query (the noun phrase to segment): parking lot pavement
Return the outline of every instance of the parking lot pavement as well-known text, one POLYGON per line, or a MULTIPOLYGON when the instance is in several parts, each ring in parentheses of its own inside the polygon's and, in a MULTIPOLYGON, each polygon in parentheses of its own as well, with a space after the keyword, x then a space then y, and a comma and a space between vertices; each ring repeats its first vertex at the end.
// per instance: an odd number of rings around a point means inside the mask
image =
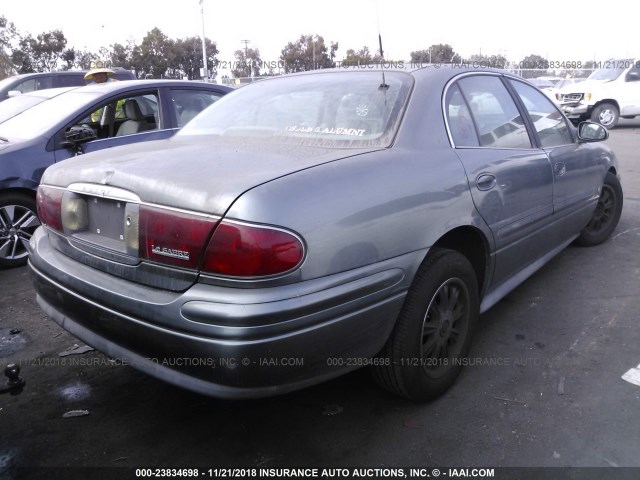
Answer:
POLYGON ((395 466, 455 467, 512 466, 640 467, 638 447, 640 387, 620 378, 624 373, 640 364, 640 179, 640 130, 637 123, 626 121, 611 133, 609 142, 619 156, 626 202, 620 223, 609 242, 594 248, 570 247, 483 316, 468 364, 458 382, 445 396, 429 404, 408 403, 377 389, 363 369, 328 383, 280 397, 253 401, 230 402, 206 398, 165 384, 93 352, 59 358, 58 354, 79 342, 46 318, 36 304, 27 268, 0 271, 0 364, 19 363, 28 385, 19 396, 0 395, 0 477, 13 478, 18 467, 86 466, 109 467, 175 467, 232 465, 241 468, 366 466, 376 468, 395 466), (63 419, 68 411, 85 411, 89 414, 63 419))

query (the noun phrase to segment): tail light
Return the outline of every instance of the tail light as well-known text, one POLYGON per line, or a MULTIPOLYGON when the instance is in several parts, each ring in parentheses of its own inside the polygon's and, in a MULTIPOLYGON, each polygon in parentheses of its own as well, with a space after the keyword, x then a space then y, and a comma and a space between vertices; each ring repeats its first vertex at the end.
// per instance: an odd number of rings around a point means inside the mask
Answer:
POLYGON ((256 226, 238 222, 222 221, 215 230, 205 254, 202 270, 208 272, 228 276, 255 277, 281 274, 294 269, 302 262, 304 255, 304 250, 301 240, 290 232, 270 227, 256 226))
POLYGON ((182 267, 196 269, 198 265, 202 251, 218 219, 177 211, 146 206, 142 205, 140 209, 139 222, 139 254, 142 258, 182 267))
MULTIPOLYGON (((126 206, 122 221, 124 225, 120 238, 127 253, 145 260, 194 270, 200 268, 203 272, 232 277, 260 277, 277 275, 291 271, 300 265, 304 257, 304 249, 302 241, 297 235, 283 229, 228 220, 171 209, 151 206, 137 203, 126 206)), ((37 196, 37 210, 41 221, 52 229, 82 238, 82 233, 87 229, 89 222, 86 196, 73 193, 57 187, 39 186, 37 196)), ((97 241, 94 235, 91 241, 97 241)))
POLYGON ((55 230, 62 232, 63 230, 61 211, 62 205, 62 200, 65 190, 63 189, 51 187, 39 186, 37 192, 37 213, 39 218, 42 223, 55 230))

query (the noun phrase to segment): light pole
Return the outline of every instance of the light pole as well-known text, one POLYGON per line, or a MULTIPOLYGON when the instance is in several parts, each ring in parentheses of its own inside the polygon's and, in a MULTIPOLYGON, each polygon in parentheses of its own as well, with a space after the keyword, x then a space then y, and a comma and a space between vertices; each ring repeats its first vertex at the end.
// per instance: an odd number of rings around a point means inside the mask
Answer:
POLYGON ((206 45, 205 40, 204 17, 204 5, 203 7, 204 0, 198 0, 201 8, 202 28, 202 50, 203 60, 202 79, 206 81, 207 77, 207 66, 206 45))

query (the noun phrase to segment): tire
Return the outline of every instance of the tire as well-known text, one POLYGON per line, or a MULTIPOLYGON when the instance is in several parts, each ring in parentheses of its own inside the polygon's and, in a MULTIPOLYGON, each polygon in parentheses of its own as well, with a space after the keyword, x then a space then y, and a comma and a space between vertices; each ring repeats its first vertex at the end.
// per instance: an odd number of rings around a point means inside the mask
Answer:
POLYGON ((37 216, 35 197, 22 193, 7 193, 0 195, 0 267, 7 268, 25 265, 28 259, 27 245, 34 231, 41 224, 37 216))
POLYGON ((374 379, 384 388, 395 394, 414 401, 428 401, 440 396, 454 383, 462 368, 464 358, 469 352, 479 313, 479 298, 476 274, 466 257, 455 251, 437 248, 430 252, 417 272, 393 331, 372 369, 374 379))
POLYGON ((602 103, 596 107, 593 111, 591 115, 591 121, 596 122, 604 126, 605 128, 610 129, 614 128, 617 124, 619 119, 619 113, 618 109, 614 104, 608 103, 602 103))
POLYGON ((615 174, 608 172, 606 176, 596 208, 589 222, 574 243, 580 246, 593 246, 598 245, 606 241, 617 226, 621 215, 623 204, 623 192, 619 180, 615 174))

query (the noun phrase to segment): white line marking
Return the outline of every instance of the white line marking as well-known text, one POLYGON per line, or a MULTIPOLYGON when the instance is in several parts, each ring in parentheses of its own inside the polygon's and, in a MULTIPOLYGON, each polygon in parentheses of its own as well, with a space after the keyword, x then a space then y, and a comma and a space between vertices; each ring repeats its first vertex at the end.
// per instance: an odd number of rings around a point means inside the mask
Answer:
POLYGON ((635 385, 640 386, 640 365, 637 366, 639 367, 633 368, 631 369, 624 374, 621 378, 626 381, 635 385))

